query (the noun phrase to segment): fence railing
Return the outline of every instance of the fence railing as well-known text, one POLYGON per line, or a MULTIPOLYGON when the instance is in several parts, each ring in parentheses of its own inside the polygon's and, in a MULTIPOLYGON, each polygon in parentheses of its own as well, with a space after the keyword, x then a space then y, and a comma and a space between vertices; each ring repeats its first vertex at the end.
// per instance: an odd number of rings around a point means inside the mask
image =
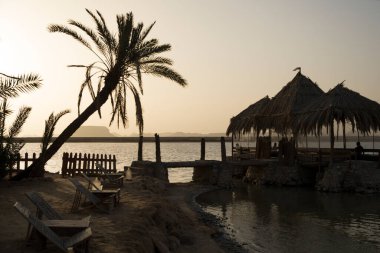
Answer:
POLYGON ((28 153, 25 153, 24 157, 21 157, 20 153, 19 155, 18 153, 17 157, 15 161, 15 164, 13 169, 9 170, 10 171, 8 173, 10 178, 14 172, 17 173, 21 170, 25 170, 28 166, 36 160, 38 159, 38 156, 34 152, 30 157, 28 153))
POLYGON ((62 159, 62 170, 61 172, 63 177, 66 176, 73 176, 77 175, 81 173, 90 174, 100 174, 101 172, 97 170, 96 163, 100 164, 108 172, 116 172, 116 156, 99 154, 94 154, 70 153, 64 152, 62 159))

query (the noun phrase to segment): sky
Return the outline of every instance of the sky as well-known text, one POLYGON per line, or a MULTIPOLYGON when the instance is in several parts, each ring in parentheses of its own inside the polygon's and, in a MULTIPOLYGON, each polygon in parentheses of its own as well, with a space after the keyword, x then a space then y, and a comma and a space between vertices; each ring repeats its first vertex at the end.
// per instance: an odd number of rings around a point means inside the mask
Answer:
MULTIPOLYGON (((76 41, 66 35, 47 32, 48 24, 67 24, 67 20, 73 19, 93 27, 93 23, 84 8, 101 11, 110 29, 116 32, 116 15, 133 12, 136 21, 142 22, 147 25, 157 21, 149 37, 159 39, 159 43, 171 43, 172 51, 164 55, 174 60, 174 69, 187 79, 189 85, 184 88, 169 80, 150 76, 143 76, 144 92, 142 99, 144 113, 145 133, 174 132, 205 133, 224 133, 228 126, 230 118, 266 95, 272 97, 297 74, 292 71, 295 67, 302 67, 302 73, 318 84, 326 92, 345 79, 345 86, 375 101, 380 101, 379 83, 380 79, 380 1, 376 0, 214 0, 117 0, 111 1, 89 0, 78 1, 20 0, 0 0, 0 72, 12 75, 31 72, 39 74, 43 79, 43 87, 9 101, 15 113, 23 105, 32 106, 32 111, 22 131, 22 136, 42 136, 44 124, 50 113, 70 109, 71 113, 63 117, 56 127, 55 135, 59 134, 77 115, 77 102, 80 85, 84 79, 84 70, 68 68, 69 64, 88 64, 96 60, 90 52, 76 41)), ((133 98, 129 93, 128 113, 130 121, 126 129, 111 125, 110 132, 126 136, 137 132, 133 98)), ((111 112, 109 103, 104 106, 102 120, 95 114, 83 125, 108 126, 111 112)), ((90 103, 90 97, 86 92, 81 109, 90 103)))

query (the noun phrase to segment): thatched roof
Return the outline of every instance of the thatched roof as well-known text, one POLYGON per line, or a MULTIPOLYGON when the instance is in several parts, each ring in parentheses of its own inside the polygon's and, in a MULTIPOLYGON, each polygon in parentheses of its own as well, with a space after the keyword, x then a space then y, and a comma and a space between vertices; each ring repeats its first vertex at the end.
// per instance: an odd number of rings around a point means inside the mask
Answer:
POLYGON ((267 96, 253 104, 248 107, 241 112, 230 120, 230 124, 227 129, 226 134, 228 135, 232 133, 233 134, 238 134, 250 132, 251 128, 256 129, 258 125, 261 122, 257 122, 256 117, 258 115, 262 113, 265 108, 268 104, 270 100, 268 96, 267 96))
POLYGON ((271 100, 263 114, 261 119, 267 128, 272 128, 281 133, 294 128, 293 123, 295 119, 295 115, 304 109, 312 101, 324 94, 317 84, 304 75, 299 71, 294 78, 275 95, 271 100))
POLYGON ((376 102, 369 99, 363 96, 358 93, 347 88, 340 84, 339 84, 324 95, 317 99, 307 106, 299 116, 297 127, 298 130, 303 133, 309 133, 320 134, 323 126, 329 126, 329 125, 333 119, 338 123, 344 123, 349 122, 352 126, 352 131, 356 130, 366 134, 372 130, 379 131, 380 123, 380 105, 376 102))

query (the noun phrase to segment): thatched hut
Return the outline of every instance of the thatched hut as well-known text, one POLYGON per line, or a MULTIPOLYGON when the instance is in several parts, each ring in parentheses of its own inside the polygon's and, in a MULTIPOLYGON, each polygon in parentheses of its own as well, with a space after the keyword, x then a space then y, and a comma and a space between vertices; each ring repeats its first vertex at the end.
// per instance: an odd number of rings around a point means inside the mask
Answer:
POLYGON ((319 86, 299 71, 294 78, 273 97, 261 116, 259 119, 265 127, 274 129, 278 133, 286 133, 290 130, 293 134, 295 133, 294 128, 295 116, 314 100, 322 96, 324 93, 319 87, 319 86))
POLYGON ((227 135, 231 134, 233 135, 237 135, 249 133, 253 128, 258 134, 258 129, 260 129, 260 123, 257 119, 257 116, 262 114, 262 113, 268 104, 271 99, 267 96, 246 108, 236 116, 232 118, 226 132, 227 135))
POLYGON ((366 134, 370 133, 372 131, 378 131, 380 127, 380 106, 378 103, 363 96, 358 93, 347 88, 341 83, 322 96, 315 100, 307 106, 304 109, 297 120, 296 127, 298 131, 304 134, 313 133, 311 134, 320 135, 323 127, 327 128, 330 134, 330 140, 331 148, 334 148, 334 120, 337 125, 342 124, 344 148, 346 148, 345 127, 347 123, 351 124, 353 132, 356 131, 366 134))

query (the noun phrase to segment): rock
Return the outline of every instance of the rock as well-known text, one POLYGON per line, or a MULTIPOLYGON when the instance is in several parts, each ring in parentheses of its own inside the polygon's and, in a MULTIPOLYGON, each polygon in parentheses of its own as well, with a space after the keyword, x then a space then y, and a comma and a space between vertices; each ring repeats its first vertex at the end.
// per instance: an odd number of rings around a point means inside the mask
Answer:
POLYGON ((318 181, 315 188, 321 191, 334 192, 342 192, 371 193, 380 192, 380 171, 378 168, 378 162, 356 160, 358 161, 348 161, 340 163, 336 163, 332 166, 326 169, 322 177, 318 181))

